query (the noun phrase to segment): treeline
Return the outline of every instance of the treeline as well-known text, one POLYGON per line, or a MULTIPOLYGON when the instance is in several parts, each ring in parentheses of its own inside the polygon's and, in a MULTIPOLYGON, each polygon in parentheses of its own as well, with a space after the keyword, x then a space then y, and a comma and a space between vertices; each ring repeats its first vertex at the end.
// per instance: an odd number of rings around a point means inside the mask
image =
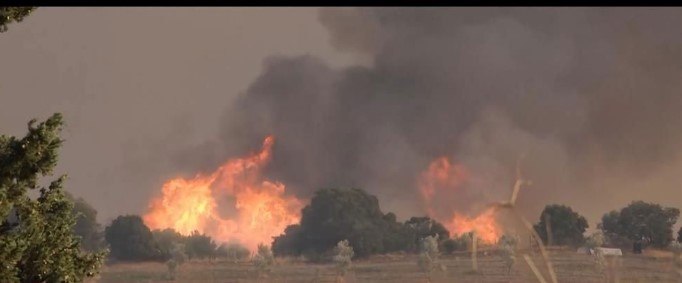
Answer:
MULTIPOLYGON (((57 163, 59 149, 62 143, 60 136, 63 116, 56 114, 43 122, 30 121, 26 137, 0 136, 0 236, 0 282, 71 282, 94 276, 98 271, 106 256, 124 261, 168 260, 169 267, 181 262, 185 255, 190 258, 206 258, 225 257, 237 260, 249 257, 248 250, 238 245, 219 245, 211 238, 196 232, 185 236, 171 230, 151 231, 137 215, 120 216, 103 229, 96 221, 97 211, 81 199, 74 199, 63 190, 64 176, 54 179, 45 187, 39 186, 45 176, 51 174, 57 163)), ((301 222, 286 228, 283 234, 273 239, 272 250, 276 256, 305 256, 312 260, 323 260, 339 242, 347 239, 357 257, 397 251, 414 252, 421 238, 437 239, 437 244, 445 253, 466 248, 466 237, 452 237, 441 224, 426 217, 413 217, 404 222, 398 222, 394 213, 382 213, 377 198, 360 189, 324 189, 318 191, 303 210, 301 222)), ((605 213, 597 227, 606 240, 606 245, 624 247, 635 241, 659 248, 667 247, 674 239, 673 228, 679 217, 680 209, 661 206, 657 204, 636 201, 621 209, 605 213)), ((588 224, 583 216, 564 205, 548 205, 538 218, 534 229, 547 244, 576 246, 585 243, 588 224)), ((677 234, 677 240, 682 242, 682 228, 677 234)), ((269 250, 264 246, 259 248, 265 256, 269 250)), ((269 256, 258 257, 270 263, 269 256)))
POLYGON ((81 238, 83 248, 96 250, 106 248, 110 250, 109 255, 111 259, 119 261, 167 261, 173 257, 173 253, 179 250, 189 259, 210 259, 221 258, 236 261, 247 259, 250 255, 250 250, 237 243, 224 243, 218 244, 209 236, 195 231, 189 235, 183 235, 172 229, 156 230, 150 230, 144 223, 139 215, 126 215, 117 217, 112 223, 99 233, 93 232, 99 226, 90 218, 93 214, 85 214, 76 209, 88 207, 86 203, 74 207, 74 212, 77 216, 78 221, 74 228, 74 233, 81 238))
MULTIPOLYGON (((320 189, 303 210, 300 223, 288 226, 281 235, 274 238, 270 248, 275 256, 304 257, 311 261, 330 261, 334 247, 341 241, 347 240, 358 257, 397 252, 417 253, 420 241, 426 237, 437 235, 439 250, 446 254, 467 249, 470 235, 453 235, 440 223, 427 217, 413 217, 404 222, 397 221, 395 214, 382 212, 377 197, 357 188, 345 189, 320 189)), ((162 261, 170 259, 174 250, 180 245, 188 258, 214 258, 219 257, 237 260, 247 259, 250 255, 247 249, 237 244, 219 245, 208 236, 197 232, 184 236, 170 229, 152 231, 145 225, 140 217, 135 215, 117 217, 104 231, 104 241, 111 251, 110 256, 116 260, 129 261, 157 260, 162 261)), ((680 209, 663 207, 657 204, 636 201, 619 210, 606 213, 597 227, 607 246, 626 248, 636 240, 653 247, 665 248, 674 240, 673 227, 679 217, 680 209)), ((591 235, 584 234, 589 227, 587 219, 568 206, 553 204, 545 207, 534 226, 536 231, 546 245, 581 247, 591 235)), ((682 242, 682 228, 677 233, 677 240, 682 242)), ((92 246, 86 241, 83 246, 92 246)), ((90 236, 82 239, 94 238, 90 236)))
MULTIPOLYGON (((316 192, 309 205, 303 209, 300 223, 286 228, 283 234, 275 238, 272 244, 273 253, 277 256, 303 256, 312 260, 328 259, 330 254, 337 242, 347 239, 354 250, 357 257, 400 251, 415 252, 421 239, 428 236, 438 235, 439 250, 448 253, 460 250, 466 250, 468 235, 459 235, 454 237, 439 223, 427 217, 413 217, 403 223, 397 221, 393 213, 384 213, 380 210, 377 198, 360 189, 324 189, 316 192)), ((645 245, 661 248, 668 247, 673 240, 673 227, 680 215, 679 209, 663 207, 657 204, 635 201, 622 209, 605 214, 597 227, 605 239, 604 245, 626 248, 635 241, 640 241, 645 245)), ((577 247, 585 244, 586 239, 595 235, 584 235, 589 226, 586 218, 565 205, 551 204, 546 206, 534 228, 545 244, 577 247)), ((677 233, 677 240, 682 242, 682 227, 677 233)))

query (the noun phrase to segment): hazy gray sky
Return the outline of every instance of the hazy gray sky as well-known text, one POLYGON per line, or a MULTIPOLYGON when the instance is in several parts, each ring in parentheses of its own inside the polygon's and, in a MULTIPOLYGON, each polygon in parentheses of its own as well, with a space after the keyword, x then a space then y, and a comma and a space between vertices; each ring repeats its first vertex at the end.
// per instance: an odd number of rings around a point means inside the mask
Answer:
POLYGON ((23 136, 30 118, 44 119, 53 112, 64 112, 67 123, 59 173, 69 173, 68 190, 94 204, 104 222, 122 213, 143 213, 149 200, 168 178, 214 168, 229 157, 257 148, 265 135, 274 134, 277 138, 266 177, 286 183, 289 191, 305 198, 322 186, 359 186, 378 196, 384 209, 403 217, 423 213, 415 180, 434 158, 446 155, 488 179, 492 185, 470 187, 443 201, 446 208, 464 209, 474 203, 483 203, 508 194, 516 161, 521 152, 531 151, 523 168, 535 184, 525 190, 518 203, 534 218, 546 203, 566 203, 587 216, 593 228, 602 214, 639 199, 678 207, 682 206, 682 118, 680 89, 682 39, 677 28, 682 22, 682 9, 552 8, 356 8, 334 9, 290 8, 268 9, 243 8, 40 8, 23 23, 12 24, 0 40, 0 132, 23 136))
POLYGON ((150 195, 157 192, 161 182, 170 174, 167 165, 170 159, 159 155, 159 146, 168 153, 214 137, 218 129, 219 117, 233 97, 246 88, 260 72, 263 58, 272 55, 317 55, 332 63, 344 64, 349 58, 335 51, 329 43, 328 35, 317 19, 317 9, 267 8, 40 8, 22 23, 10 25, 8 32, 0 35, 0 133, 23 135, 30 118, 44 119, 55 111, 64 113, 67 124, 63 135, 66 140, 62 151, 59 173, 69 173, 68 190, 87 199, 99 210, 101 219, 106 220, 122 213, 142 213, 150 195))

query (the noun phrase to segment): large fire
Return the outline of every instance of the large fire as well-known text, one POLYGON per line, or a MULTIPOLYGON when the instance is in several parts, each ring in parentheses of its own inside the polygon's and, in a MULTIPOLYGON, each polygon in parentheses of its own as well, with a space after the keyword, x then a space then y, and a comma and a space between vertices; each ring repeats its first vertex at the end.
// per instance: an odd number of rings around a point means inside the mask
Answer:
POLYGON ((298 223, 300 219, 300 210, 303 205, 302 201, 294 197, 284 195, 285 187, 282 183, 262 180, 259 173, 271 158, 274 138, 270 136, 264 140, 261 151, 246 157, 230 160, 208 175, 200 174, 191 179, 177 178, 168 181, 163 185, 161 195, 150 202, 149 210, 143 217, 145 224, 152 229, 160 229, 171 228, 183 234, 189 234, 195 230, 209 235, 219 242, 237 241, 254 251, 259 243, 269 245, 273 237, 281 234, 288 225, 298 223), (228 216, 221 215, 219 208, 224 210, 223 204, 218 205, 220 200, 233 200, 229 205, 234 211, 228 216))
POLYGON ((477 216, 471 218, 463 214, 455 212, 447 217, 440 217, 435 213, 432 203, 439 190, 447 191, 451 192, 460 189, 470 178, 470 174, 462 164, 452 164, 447 157, 441 157, 431 162, 427 170, 421 174, 419 182, 419 188, 424 200, 426 209, 429 216, 440 222, 454 235, 458 236, 473 231, 484 242, 488 244, 492 244, 496 242, 501 235, 501 230, 495 218, 495 212, 494 208, 487 209, 477 216))

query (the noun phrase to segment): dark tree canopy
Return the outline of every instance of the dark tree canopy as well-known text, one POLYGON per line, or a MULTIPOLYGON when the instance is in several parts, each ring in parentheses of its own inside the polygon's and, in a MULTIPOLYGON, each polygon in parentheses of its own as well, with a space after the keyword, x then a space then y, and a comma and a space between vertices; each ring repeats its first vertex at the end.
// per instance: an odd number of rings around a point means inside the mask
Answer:
POLYGON ((588 227, 587 220, 569 207, 564 205, 552 204, 554 205, 547 205, 541 213, 540 220, 534 227, 536 231, 542 239, 544 243, 548 243, 548 226, 551 231, 552 244, 559 245, 581 245, 584 241, 584 233, 588 227))
POLYGON ((433 236, 437 235, 440 243, 446 240, 450 237, 449 231, 440 223, 428 217, 412 217, 404 224, 412 242, 415 245, 408 247, 408 250, 415 251, 422 239, 428 236, 433 236))
POLYGON ((680 210, 676 208, 664 208, 658 204, 648 203, 641 201, 636 201, 631 203, 620 211, 613 211, 603 216, 602 221, 598 226, 606 235, 626 238, 632 241, 642 239, 647 243, 656 247, 667 247, 673 239, 673 227, 680 215, 680 210))
POLYGON ((67 197, 74 203, 73 214, 76 218, 76 223, 73 228, 74 233, 81 238, 82 249, 91 251, 98 250, 104 247, 105 245, 103 234, 103 230, 101 226, 97 221, 97 210, 95 209, 82 198, 75 199, 73 196, 67 193, 67 197))
POLYGON ((185 240, 184 236, 172 229, 168 228, 169 229, 157 230, 153 230, 152 232, 154 240, 158 248, 159 252, 159 256, 161 260, 166 260, 170 259, 175 248, 179 244, 184 245, 185 240))
POLYGON ((680 227, 679 231, 678 229, 677 237, 677 241, 681 243, 682 243, 682 227, 680 227))
POLYGON ((187 254, 190 259, 195 258, 214 258, 217 248, 216 243, 212 240, 210 236, 202 234, 197 231, 193 231, 191 235, 187 236, 185 241, 186 249, 187 254))
POLYGON ((331 251, 339 241, 347 239, 358 257, 363 257, 368 255, 396 250, 403 248, 408 240, 403 226, 395 220, 395 215, 391 213, 385 215, 380 209, 378 199, 361 189, 351 188, 353 189, 323 189, 316 192, 309 205, 302 210, 301 224, 288 226, 283 235, 276 237, 272 245, 275 255, 319 255, 331 251))
POLYGON ((0 7, 0 33, 8 30, 7 25, 14 22, 20 22, 38 7, 0 7))
POLYGON ((142 218, 137 215, 126 215, 117 217, 105 230, 105 238, 110 247, 112 257, 118 260, 125 261, 142 261, 159 259, 161 255, 152 233, 148 227, 143 222, 142 218))
POLYGON ((62 144, 60 133, 63 122, 61 114, 55 114, 44 122, 35 126, 35 119, 29 123, 28 134, 22 138, 0 136, 0 282, 78 282, 98 272, 106 252, 88 253, 81 251, 79 238, 75 236, 72 230, 77 221, 73 214, 73 205, 62 188, 65 175, 54 181, 46 188, 40 188, 36 199, 29 196, 29 190, 37 190, 39 178, 51 174, 58 161, 58 150, 62 144))

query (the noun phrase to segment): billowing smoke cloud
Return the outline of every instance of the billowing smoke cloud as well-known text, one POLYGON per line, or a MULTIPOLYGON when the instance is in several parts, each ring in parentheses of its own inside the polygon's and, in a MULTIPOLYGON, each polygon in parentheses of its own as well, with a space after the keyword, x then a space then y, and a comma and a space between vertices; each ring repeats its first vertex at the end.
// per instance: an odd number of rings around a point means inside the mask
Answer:
POLYGON ((321 187, 359 186, 379 195, 384 207, 403 216, 422 212, 415 184, 417 176, 434 158, 445 155, 490 179, 491 184, 452 202, 461 205, 507 198, 514 174, 514 166, 521 155, 526 154, 523 170, 534 182, 519 202, 535 213, 549 201, 574 205, 592 218, 637 198, 681 206, 680 179, 670 172, 679 169, 682 140, 682 56, 682 9, 574 8, 554 9, 536 8, 328 8, 320 11, 320 22, 329 30, 332 43, 339 49, 368 59, 368 65, 334 69, 319 59, 307 56, 291 58, 274 57, 265 62, 263 73, 226 112, 219 142, 182 156, 182 163, 209 166, 256 148, 266 134, 275 134, 274 158, 267 175, 288 185, 295 193, 306 196, 321 187))

